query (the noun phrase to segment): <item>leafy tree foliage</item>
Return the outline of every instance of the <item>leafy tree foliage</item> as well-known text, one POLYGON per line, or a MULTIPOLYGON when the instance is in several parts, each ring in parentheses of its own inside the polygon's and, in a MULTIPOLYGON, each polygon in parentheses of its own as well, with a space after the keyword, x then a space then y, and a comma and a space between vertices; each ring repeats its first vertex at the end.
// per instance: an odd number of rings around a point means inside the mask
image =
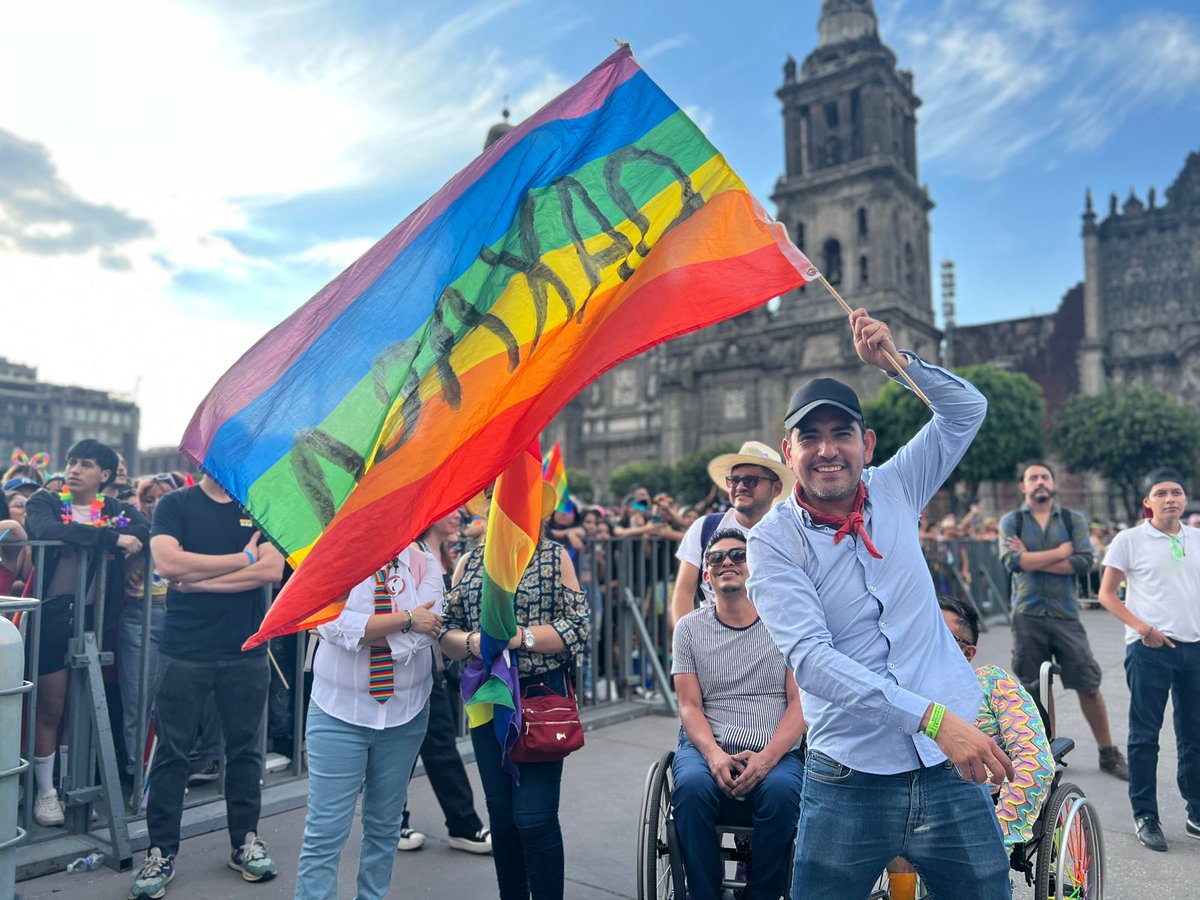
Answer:
POLYGON ((672 470, 669 465, 656 461, 637 461, 615 469, 609 476, 609 489, 615 500, 620 500, 634 487, 639 485, 647 487, 651 493, 670 490, 672 482, 672 470))
POLYGON ((567 467, 566 471, 569 493, 585 503, 593 503, 595 495, 594 485, 590 474, 584 470, 567 467))
POLYGON ((1093 472, 1109 480, 1118 490, 1131 520, 1138 518, 1141 497, 1140 479, 1151 470, 1164 466, 1177 468, 1187 476, 1195 470, 1200 439, 1200 414, 1193 408, 1182 405, 1166 393, 1145 385, 1109 383, 1099 396, 1076 396, 1064 408, 1052 436, 1052 445, 1071 469, 1093 472))
POLYGON ((719 443, 682 456, 674 466, 672 481, 674 496, 677 502, 684 504, 696 503, 707 495, 712 487, 712 482, 707 471, 708 464, 714 457, 727 453, 735 452, 739 449, 738 445, 730 443, 719 443))
MULTIPOLYGON (((1026 375, 1003 370, 991 364, 961 367, 955 371, 983 393, 989 404, 987 417, 973 443, 947 482, 947 487, 961 482, 965 485, 968 502, 974 502, 980 481, 1012 479, 1016 466, 1023 460, 1042 455, 1041 425, 1045 407, 1040 387, 1026 375)), ((915 394, 896 383, 890 381, 877 396, 863 405, 866 423, 879 435, 873 464, 879 464, 891 458, 931 417, 931 412, 915 394)))

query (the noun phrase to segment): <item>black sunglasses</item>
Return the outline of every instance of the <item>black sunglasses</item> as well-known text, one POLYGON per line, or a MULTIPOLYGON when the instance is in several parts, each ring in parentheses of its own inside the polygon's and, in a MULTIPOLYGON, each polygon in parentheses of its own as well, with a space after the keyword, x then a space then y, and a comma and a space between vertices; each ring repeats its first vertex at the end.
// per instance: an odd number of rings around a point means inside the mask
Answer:
POLYGON ((719 566, 727 557, 732 563, 740 565, 746 562, 747 556, 747 552, 745 548, 735 548, 727 550, 712 550, 707 553, 705 557, 707 565, 711 567, 719 566))
POLYGON ((753 491, 761 481, 776 481, 773 477, 769 478, 765 476, 753 475, 727 475, 725 481, 728 489, 732 489, 738 486, 739 483, 743 485, 749 490, 753 491))
POLYGON ((960 646, 965 647, 969 647, 976 645, 972 642, 964 639, 954 634, 954 639, 960 646))

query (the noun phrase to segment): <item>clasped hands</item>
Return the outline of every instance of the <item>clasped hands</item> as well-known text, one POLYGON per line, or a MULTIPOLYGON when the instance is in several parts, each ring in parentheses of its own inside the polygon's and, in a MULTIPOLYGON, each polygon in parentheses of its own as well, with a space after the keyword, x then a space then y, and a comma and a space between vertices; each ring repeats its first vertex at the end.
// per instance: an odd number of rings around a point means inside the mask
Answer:
POLYGON ((711 773, 721 791, 728 796, 736 798, 745 796, 753 790, 774 767, 774 761, 770 760, 765 752, 743 751, 730 755, 719 747, 715 747, 705 758, 711 773))

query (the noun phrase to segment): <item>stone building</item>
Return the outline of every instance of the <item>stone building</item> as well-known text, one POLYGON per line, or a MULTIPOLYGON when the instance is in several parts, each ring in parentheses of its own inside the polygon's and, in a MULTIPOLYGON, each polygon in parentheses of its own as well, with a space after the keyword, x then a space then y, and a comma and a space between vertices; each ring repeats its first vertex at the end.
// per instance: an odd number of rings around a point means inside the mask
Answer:
POLYGON ((136 464, 139 409, 133 401, 102 391, 82 387, 53 385, 38 380, 36 368, 12 362, 0 356, 0 447, 4 453, 5 467, 14 448, 19 447, 28 453, 47 452, 51 456, 51 469, 61 469, 65 464, 65 453, 74 442, 83 438, 94 438, 110 445, 125 457, 132 472, 136 464))
MULTIPOLYGON (((915 93, 911 74, 897 69, 895 54, 881 41, 871 0, 823 0, 818 45, 800 66, 788 58, 778 96, 782 103, 785 167, 773 193, 778 219, 851 305, 865 305, 891 325, 899 343, 935 360, 939 357, 940 335, 934 323, 930 281, 928 213, 933 204, 918 179, 915 93)), ((797 384, 816 376, 837 376, 870 397, 885 384, 881 373, 863 367, 855 355, 844 313, 820 286, 808 286, 734 319, 675 340, 616 367, 574 399, 546 430, 544 441, 561 440, 568 465, 588 470, 602 491, 610 472, 629 462, 651 460, 674 461, 686 453, 720 442, 739 443, 752 438, 777 445, 788 398, 797 384)))

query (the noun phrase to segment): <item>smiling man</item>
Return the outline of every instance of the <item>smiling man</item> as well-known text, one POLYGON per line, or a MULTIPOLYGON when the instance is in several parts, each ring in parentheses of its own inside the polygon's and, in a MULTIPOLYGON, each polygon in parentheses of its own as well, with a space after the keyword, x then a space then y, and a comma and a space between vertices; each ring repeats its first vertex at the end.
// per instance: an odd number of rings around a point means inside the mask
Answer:
POLYGON ((1104 559, 1105 568, 1099 596, 1103 606, 1126 625, 1125 671, 1130 692, 1128 746, 1130 799, 1139 841, 1150 850, 1167 851, 1167 842, 1160 825, 1157 792, 1159 741, 1168 695, 1172 697, 1178 757, 1177 782, 1186 805, 1185 834, 1200 840, 1200 530, 1181 523, 1187 500, 1182 474, 1172 469, 1158 469, 1144 478, 1146 522, 1117 534, 1104 559), (1123 604, 1117 593, 1122 580, 1128 587, 1123 604))
POLYGON ((866 896, 875 877, 897 855, 910 859, 935 897, 980 900, 1009 899, 1008 863, 990 798, 979 782, 1013 777, 1012 762, 974 723, 983 690, 946 627, 918 539, 918 516, 966 451, 986 415, 986 399, 966 381, 896 349, 887 325, 856 309, 850 317, 856 351, 862 360, 896 378, 895 358, 931 400, 934 418, 886 464, 868 469, 876 443, 853 389, 832 379, 813 380, 795 392, 784 422, 783 456, 799 483, 749 535, 749 595, 800 686, 810 730, 803 802, 797 836, 793 896, 813 900, 866 896))
POLYGON ((1041 663, 1051 659, 1062 667, 1062 686, 1076 691, 1085 717, 1098 743, 1100 769, 1122 780, 1128 777, 1125 759, 1113 742, 1105 701, 1100 691, 1102 674, 1079 617, 1078 576, 1090 572, 1094 555, 1087 520, 1081 513, 1058 504, 1053 470, 1045 462, 1032 461, 1021 465, 1020 487, 1026 500, 1020 509, 1006 514, 1000 522, 999 546, 1003 563, 1012 576, 1012 626, 1013 648, 1012 669, 1029 693, 1037 699, 1041 663))
POLYGON ((795 483, 794 477, 775 450, 758 441, 746 441, 738 452, 719 455, 709 462, 708 473, 716 487, 728 491, 731 507, 726 513, 715 513, 699 518, 689 526, 676 553, 680 565, 672 596, 671 618, 674 623, 698 606, 715 599, 713 587, 701 578, 703 549, 718 530, 735 529, 747 532, 760 521, 777 499, 788 492, 795 483))
POLYGON ((716 601, 681 618, 673 638, 673 672, 683 732, 672 766, 674 781, 672 799, 687 879, 688 895, 694 900, 717 900, 721 896, 722 868, 715 822, 719 819, 753 825, 753 854, 747 900, 778 900, 787 884, 788 850, 798 815, 804 767, 798 748, 805 724, 797 686, 747 595, 746 537, 737 528, 717 531, 706 550, 704 579, 714 587, 716 601))

